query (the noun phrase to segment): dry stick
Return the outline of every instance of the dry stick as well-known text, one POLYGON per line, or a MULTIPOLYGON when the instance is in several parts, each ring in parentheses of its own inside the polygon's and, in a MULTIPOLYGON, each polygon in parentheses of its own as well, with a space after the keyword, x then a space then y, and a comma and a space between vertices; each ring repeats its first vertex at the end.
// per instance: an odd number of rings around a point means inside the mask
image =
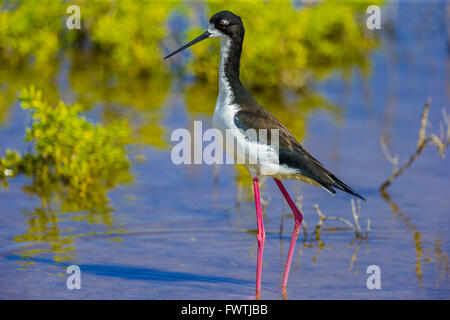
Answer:
POLYGON ((397 157, 391 157, 388 152, 383 140, 381 145, 387 159, 390 163, 394 165, 393 171, 390 177, 381 185, 380 190, 383 191, 416 160, 423 151, 426 145, 430 142, 434 142, 438 147, 441 158, 443 158, 445 149, 450 145, 450 116, 449 118, 443 108, 443 115, 444 121, 447 126, 447 134, 445 138, 443 132, 443 128, 441 125, 441 138, 438 138, 436 135, 432 134, 428 136, 426 134, 426 127, 428 123, 428 116, 429 110, 431 103, 431 98, 428 98, 423 110, 421 117, 421 126, 419 131, 419 135, 417 144, 417 148, 415 152, 401 167, 397 169, 398 161, 397 157))
POLYGON ((349 269, 348 271, 351 272, 356 261, 356 265, 355 274, 357 274, 358 261, 357 256, 359 250, 363 241, 361 238, 353 253, 351 257, 349 269))
POLYGON ((352 198, 351 203, 352 209, 354 221, 355 221, 355 226, 348 220, 344 218, 335 216, 325 216, 321 211, 317 204, 313 205, 319 217, 319 221, 316 227, 315 231, 316 239, 320 236, 319 234, 321 226, 323 225, 324 221, 328 220, 333 221, 339 221, 344 223, 354 231, 357 237, 362 238, 367 238, 370 231, 370 219, 367 219, 367 226, 366 231, 364 234, 361 228, 359 222, 359 218, 361 214, 361 202, 362 201, 358 200, 358 210, 356 210, 355 204, 352 198))
MULTIPOLYGON (((320 236, 320 230, 323 224, 326 220, 340 221, 344 223, 351 229, 356 233, 356 238, 352 241, 352 245, 357 238, 363 239, 367 239, 368 235, 370 231, 370 219, 367 220, 367 227, 366 232, 364 235, 359 225, 358 219, 359 219, 361 211, 361 203, 358 199, 358 211, 356 211, 355 205, 353 199, 351 203, 352 205, 353 215, 355 220, 355 224, 359 227, 355 227, 351 222, 344 218, 335 216, 325 216, 321 211, 318 205, 314 203, 314 208, 319 216, 319 220, 314 231, 315 237, 318 242, 318 249, 316 253, 313 257, 313 263, 316 263, 319 253, 325 248, 325 244, 321 241, 320 236)), ((357 253, 361 244, 361 241, 357 247, 353 254, 350 266, 352 267, 353 263, 356 259, 357 253)), ((306 233, 306 227, 305 230, 306 233)))
POLYGON ((352 198, 351 200, 351 204, 353 216, 355 223, 357 232, 362 235, 362 231, 360 226, 359 223, 360 207, 359 205, 358 212, 358 213, 356 212, 354 200, 352 198))
POLYGON ((415 161, 422 152, 427 143, 432 139, 428 137, 423 140, 423 141, 418 147, 416 151, 403 166, 399 169, 394 171, 388 180, 387 180, 381 185, 380 189, 383 190, 385 189, 400 175, 415 161))
POLYGON ((391 163, 393 168, 391 172, 395 172, 398 168, 399 159, 397 155, 396 156, 392 156, 389 152, 384 135, 381 135, 380 138, 380 144, 383 152, 387 161, 391 163))
MULTIPOLYGON (((399 217, 403 216, 403 214, 385 190, 396 178, 412 164, 422 152, 427 143, 432 142, 438 147, 440 157, 443 158, 445 151, 450 144, 450 118, 447 114, 445 108, 442 109, 443 122, 440 123, 440 137, 438 137, 432 133, 426 137, 426 127, 428 123, 428 113, 431 102, 429 97, 423 109, 421 120, 421 126, 417 146, 417 150, 401 168, 397 170, 393 170, 391 177, 381 185, 380 189, 382 196, 390 205, 395 215, 399 217), (444 126, 447 125, 447 131, 444 135, 444 126)), ((414 232, 417 255, 417 261, 416 272, 420 282, 423 283, 423 278, 421 272, 421 261, 420 238, 416 238, 420 233, 416 231, 416 226, 411 223, 407 217, 403 217, 404 222, 414 232)), ((385 155, 388 161, 394 165, 392 162, 392 158, 385 151, 385 155)))
POLYGON ((428 98, 423 110, 421 118, 421 127, 419 131, 419 135, 417 148, 416 152, 412 155, 406 163, 398 169, 393 171, 390 177, 381 185, 380 189, 383 190, 386 188, 400 175, 413 163, 422 152, 425 146, 431 139, 425 136, 426 132, 426 127, 428 115, 430 104, 430 98, 428 98))
POLYGON ((356 227, 357 231, 358 231, 357 234, 358 235, 362 238, 367 238, 368 235, 370 231, 371 221, 369 217, 367 220, 367 225, 365 234, 363 237, 363 232, 360 226, 359 222, 359 218, 361 214, 361 200, 357 199, 358 208, 356 212, 354 201, 352 198, 351 201, 352 211, 356 227))
MULTIPOLYGON (((356 236, 361 238, 365 238, 367 237, 370 230, 370 219, 368 219, 368 223, 367 224, 368 226, 365 234, 364 235, 359 225, 358 219, 360 214, 356 214, 356 210, 354 210, 354 215, 355 223, 356 227, 349 221, 346 219, 341 217, 333 216, 325 216, 321 211, 318 205, 316 204, 315 203, 314 208, 319 216, 319 220, 315 229, 316 240, 320 237, 320 230, 324 222, 324 221, 328 220, 333 221, 339 221, 344 223, 355 232, 356 236)), ((352 199, 352 208, 354 208, 354 203, 352 199)))
POLYGON ((446 110, 444 107, 442 110, 442 116, 445 123, 443 124, 441 121, 440 125, 440 138, 433 134, 431 134, 431 138, 436 145, 437 145, 439 149, 439 153, 441 158, 444 158, 444 153, 446 149, 450 144, 450 116, 446 114, 446 110), (444 137, 444 124, 445 124, 447 127, 447 131, 445 136, 444 137))

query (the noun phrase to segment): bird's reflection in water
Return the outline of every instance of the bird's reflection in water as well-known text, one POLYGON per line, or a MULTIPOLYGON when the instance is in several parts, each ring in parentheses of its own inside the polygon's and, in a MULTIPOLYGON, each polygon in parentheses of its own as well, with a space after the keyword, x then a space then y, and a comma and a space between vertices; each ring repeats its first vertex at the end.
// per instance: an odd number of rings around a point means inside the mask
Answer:
MULTIPOLYGON (((350 242, 343 247, 330 246, 325 243, 322 239, 319 232, 312 238, 308 238, 304 232, 303 237, 300 247, 299 247, 297 257, 293 265, 292 274, 300 271, 300 264, 303 251, 310 250, 315 250, 312 260, 313 265, 317 263, 321 252, 325 250, 332 250, 353 249, 349 258, 349 272, 353 271, 356 276, 358 273, 358 253, 363 243, 366 245, 367 253, 369 252, 369 244, 367 238, 364 239, 352 234, 350 242)), ((283 265, 283 237, 281 233, 280 234, 281 265, 283 265)), ((283 299, 288 299, 287 288, 281 287, 281 291, 283 299)), ((343 231, 343 228, 329 228, 322 230, 326 232, 343 231)), ((349 227, 346 231, 353 231, 349 227)), ((283 273, 281 270, 280 275, 280 280, 283 273)))

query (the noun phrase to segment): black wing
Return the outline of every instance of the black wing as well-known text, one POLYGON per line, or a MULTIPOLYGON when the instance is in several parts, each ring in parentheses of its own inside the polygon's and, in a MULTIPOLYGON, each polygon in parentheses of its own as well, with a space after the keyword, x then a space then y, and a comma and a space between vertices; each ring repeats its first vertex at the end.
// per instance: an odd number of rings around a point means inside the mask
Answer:
MULTIPOLYGON (((271 129, 279 129, 279 160, 281 165, 286 165, 297 170, 299 174, 312 179, 329 191, 334 194, 336 192, 333 188, 339 189, 349 193, 363 200, 364 198, 340 180, 332 173, 325 168, 319 161, 312 156, 272 114, 255 103, 251 108, 244 108, 237 112, 234 119, 234 124, 244 132, 250 129, 254 129, 257 133, 259 129, 267 129, 267 143, 271 144, 271 129)), ((249 140, 255 138, 249 136, 249 140)))

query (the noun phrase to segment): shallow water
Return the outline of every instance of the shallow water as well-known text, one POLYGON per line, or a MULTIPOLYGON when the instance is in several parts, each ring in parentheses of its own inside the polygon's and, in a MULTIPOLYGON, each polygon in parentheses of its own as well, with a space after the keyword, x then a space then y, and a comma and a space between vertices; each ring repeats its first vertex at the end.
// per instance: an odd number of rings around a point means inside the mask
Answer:
MULTIPOLYGON (((367 240, 358 239, 352 230, 337 222, 325 222, 318 241, 313 233, 318 217, 312 205, 318 204, 325 215, 344 217, 353 222, 349 195, 340 193, 332 197, 321 189, 290 181, 285 184, 292 195, 303 196, 302 208, 307 226, 307 235, 301 234, 297 244, 287 290, 287 299, 450 299, 448 259, 449 243, 450 161, 448 156, 441 160, 434 146, 428 147, 414 164, 388 188, 390 199, 383 199, 378 188, 393 170, 380 148, 380 134, 386 134, 391 154, 399 154, 401 164, 415 151, 422 108, 428 96, 433 97, 429 116, 434 130, 438 131, 442 107, 448 107, 448 58, 445 29, 445 2, 441 1, 427 7, 412 3, 388 7, 390 18, 394 22, 395 38, 388 37, 386 29, 381 30, 381 47, 371 56, 372 71, 366 78, 355 72, 347 83, 338 74, 318 86, 318 92, 333 104, 341 108, 339 115, 325 110, 313 110, 307 114, 304 146, 338 176, 365 196, 360 221, 363 230, 370 217, 371 229, 367 240), (381 270, 381 290, 368 290, 366 268, 377 264, 381 270), (438 27, 423 27, 423 15, 425 11, 438 27)), ((40 206, 40 198, 24 193, 22 189, 29 181, 23 176, 11 180, 9 189, 0 191, 0 298, 56 299, 254 299, 257 242, 255 209, 249 185, 236 178, 237 172, 230 164, 215 168, 209 165, 177 166, 172 164, 169 150, 133 144, 130 148, 134 181, 109 190, 108 197, 115 210, 101 215, 90 216, 86 213, 75 212, 39 217, 30 213, 40 206), (66 289, 66 266, 77 264, 82 271, 82 290, 66 289)), ((264 219, 266 231, 261 299, 281 299, 282 295, 279 289, 293 225, 293 219, 273 181, 266 179, 262 189, 262 198, 268 201, 264 219)), ((142 110, 123 111, 118 107, 97 106, 87 116, 96 120, 109 113, 120 115, 128 111, 136 118, 151 118, 153 114, 167 131, 192 126, 192 121, 201 118, 210 127, 210 119, 188 111, 184 103, 185 81, 174 78, 161 110, 154 111, 142 110)), ((9 118, 0 128, 0 150, 10 147, 21 148, 27 116, 17 103, 10 109, 9 118)))

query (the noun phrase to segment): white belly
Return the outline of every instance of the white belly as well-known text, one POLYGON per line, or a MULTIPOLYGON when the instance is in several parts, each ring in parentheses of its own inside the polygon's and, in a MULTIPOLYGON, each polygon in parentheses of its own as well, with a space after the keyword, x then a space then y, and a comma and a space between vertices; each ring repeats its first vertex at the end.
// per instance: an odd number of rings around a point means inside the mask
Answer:
POLYGON ((244 164, 252 176, 276 176, 280 177, 288 174, 292 174, 291 169, 286 172, 287 168, 279 165, 279 157, 278 150, 271 146, 247 139, 242 130, 235 125, 234 120, 236 114, 239 110, 238 106, 234 105, 227 105, 223 103, 218 99, 213 118, 213 126, 222 133, 225 151, 234 159, 236 164, 244 164))

